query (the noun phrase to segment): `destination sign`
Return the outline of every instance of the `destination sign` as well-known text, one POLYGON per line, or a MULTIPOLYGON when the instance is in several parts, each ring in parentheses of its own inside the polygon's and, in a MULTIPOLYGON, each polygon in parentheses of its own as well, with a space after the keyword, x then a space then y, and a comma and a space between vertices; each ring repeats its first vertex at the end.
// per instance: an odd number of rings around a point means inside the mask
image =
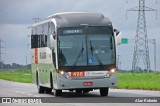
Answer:
POLYGON ((83 33, 83 30, 81 29, 66 29, 68 30, 64 30, 63 33, 64 34, 79 34, 83 33))

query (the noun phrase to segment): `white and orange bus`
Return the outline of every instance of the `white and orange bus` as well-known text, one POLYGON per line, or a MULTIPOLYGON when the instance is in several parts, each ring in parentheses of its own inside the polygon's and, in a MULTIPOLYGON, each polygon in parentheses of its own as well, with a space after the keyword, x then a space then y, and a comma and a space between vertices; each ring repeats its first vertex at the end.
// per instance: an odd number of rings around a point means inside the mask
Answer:
POLYGON ((33 82, 37 85, 39 94, 46 92, 51 93, 53 89, 55 96, 62 96, 62 90, 76 91, 76 93, 87 93, 92 90, 99 89, 101 96, 107 96, 109 91, 109 87, 115 87, 117 84, 117 78, 116 55, 116 47, 120 42, 120 37, 121 35, 119 31, 114 29, 110 20, 102 14, 96 13, 59 13, 48 17, 45 19, 33 24, 32 26, 31 43, 32 68, 33 82))

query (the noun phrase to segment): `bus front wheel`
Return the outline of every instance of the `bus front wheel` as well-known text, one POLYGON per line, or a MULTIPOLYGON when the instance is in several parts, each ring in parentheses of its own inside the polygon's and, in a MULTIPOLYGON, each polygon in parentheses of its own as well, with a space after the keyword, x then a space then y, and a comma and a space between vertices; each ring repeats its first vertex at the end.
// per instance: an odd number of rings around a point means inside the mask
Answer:
POLYGON ((46 88, 46 93, 51 94, 52 92, 52 88, 46 88))
POLYGON ((77 88, 76 93, 80 94, 81 92, 82 94, 82 90, 78 89, 77 88))
POLYGON ((109 88, 108 87, 106 88, 101 88, 100 91, 100 95, 103 96, 108 96, 109 88))

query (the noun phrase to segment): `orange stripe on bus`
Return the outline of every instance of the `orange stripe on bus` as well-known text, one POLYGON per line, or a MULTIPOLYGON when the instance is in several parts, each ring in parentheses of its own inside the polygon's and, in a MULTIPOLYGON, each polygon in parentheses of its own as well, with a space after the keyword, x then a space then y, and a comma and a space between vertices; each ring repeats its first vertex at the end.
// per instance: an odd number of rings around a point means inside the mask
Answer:
POLYGON ((35 64, 38 64, 38 48, 35 48, 35 64))

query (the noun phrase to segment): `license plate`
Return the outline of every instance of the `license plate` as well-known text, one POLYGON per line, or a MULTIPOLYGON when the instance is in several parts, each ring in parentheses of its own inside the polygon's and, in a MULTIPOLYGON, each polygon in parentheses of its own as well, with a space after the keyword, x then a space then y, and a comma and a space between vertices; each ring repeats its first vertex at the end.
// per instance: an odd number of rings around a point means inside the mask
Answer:
POLYGON ((71 77, 84 77, 85 76, 85 72, 83 71, 79 72, 71 72, 71 77))
POLYGON ((93 82, 83 82, 83 86, 93 86, 93 82))

